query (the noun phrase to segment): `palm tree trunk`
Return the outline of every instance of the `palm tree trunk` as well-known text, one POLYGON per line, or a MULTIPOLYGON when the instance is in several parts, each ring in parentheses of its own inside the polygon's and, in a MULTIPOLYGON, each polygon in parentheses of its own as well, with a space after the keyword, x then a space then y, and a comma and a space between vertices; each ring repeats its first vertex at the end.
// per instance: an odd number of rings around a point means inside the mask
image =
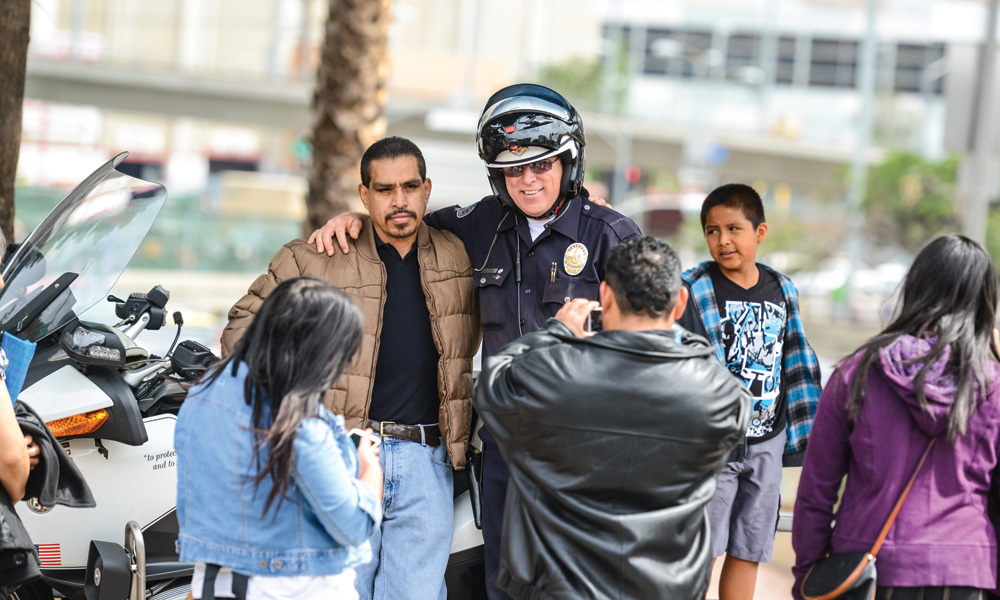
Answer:
POLYGON ((385 133, 385 123, 381 113, 385 102, 385 82, 387 67, 387 39, 391 0, 328 0, 329 12, 313 101, 315 116, 311 140, 313 150, 306 201, 307 219, 303 229, 309 232, 325 223, 327 219, 351 208, 358 202, 357 186, 360 181, 358 167, 364 150, 385 133))
POLYGON ((0 16, 0 229, 9 242, 13 242, 14 210, 14 189, 20 145, 26 64, 30 25, 30 0, 7 0, 0 16))

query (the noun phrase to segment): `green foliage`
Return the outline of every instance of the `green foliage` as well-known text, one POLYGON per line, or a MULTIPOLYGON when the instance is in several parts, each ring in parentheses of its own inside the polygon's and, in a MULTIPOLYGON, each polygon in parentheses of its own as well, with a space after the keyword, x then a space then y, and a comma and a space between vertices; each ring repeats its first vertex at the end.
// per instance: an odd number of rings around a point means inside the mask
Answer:
POLYGON ((915 254, 928 240, 942 233, 959 230, 961 225, 957 209, 956 185, 958 165, 958 156, 951 156, 940 162, 932 162, 912 153, 899 152, 889 154, 883 164, 870 169, 863 206, 866 214, 866 227, 869 239, 880 245, 897 245, 915 254))
POLYGON ((807 219, 790 215, 784 216, 777 215, 768 217, 768 235, 758 249, 758 254, 785 253, 788 257, 790 271, 817 268, 821 262, 835 252, 842 246, 845 236, 845 228, 842 221, 807 219))
POLYGON ((602 75, 602 66, 599 58, 581 57, 575 57, 559 63, 555 63, 542 67, 539 73, 539 83, 558 91, 573 103, 578 108, 583 107, 594 108, 599 99, 602 75))
POLYGON ((986 247, 994 262, 994 267, 1000 269, 1000 206, 994 205, 990 207, 987 219, 986 247))
POLYGON ((685 214, 684 219, 677 231, 673 236, 668 237, 666 241, 677 250, 685 249, 702 256, 708 252, 703 232, 698 214, 692 213, 690 214, 685 214))

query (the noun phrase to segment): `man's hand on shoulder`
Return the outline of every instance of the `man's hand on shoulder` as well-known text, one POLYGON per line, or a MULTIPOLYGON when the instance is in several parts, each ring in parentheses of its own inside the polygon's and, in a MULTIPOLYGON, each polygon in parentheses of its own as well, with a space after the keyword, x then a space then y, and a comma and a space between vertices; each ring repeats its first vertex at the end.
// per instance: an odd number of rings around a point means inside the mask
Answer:
POLYGON ((317 253, 327 253, 330 257, 336 253, 333 241, 335 237, 343 253, 349 253, 347 238, 348 234, 352 239, 356 240, 360 234, 364 222, 369 216, 363 213, 345 213, 331 219, 320 229, 315 230, 308 238, 307 243, 311 245, 315 243, 317 253))
POLYGON ((589 300, 582 298, 575 298, 569 302, 565 303, 553 317, 557 319, 567 326, 578 337, 587 337, 595 334, 585 330, 585 325, 588 317, 593 310, 600 306, 598 302, 589 300))

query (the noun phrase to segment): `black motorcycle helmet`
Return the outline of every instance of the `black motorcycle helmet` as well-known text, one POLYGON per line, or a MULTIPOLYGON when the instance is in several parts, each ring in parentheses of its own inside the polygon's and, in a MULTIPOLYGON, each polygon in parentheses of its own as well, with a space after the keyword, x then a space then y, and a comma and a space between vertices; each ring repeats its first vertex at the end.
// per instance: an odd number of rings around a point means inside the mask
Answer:
POLYGON ((481 115, 477 131, 477 143, 480 157, 486 165, 491 188, 505 206, 521 213, 508 192, 502 168, 527 164, 556 155, 564 165, 559 197, 544 215, 535 218, 544 218, 554 214, 562 200, 577 195, 582 188, 585 166, 585 134, 581 117, 574 107, 563 97, 552 89, 536 84, 516 84, 504 88, 493 94, 486 103, 481 115))

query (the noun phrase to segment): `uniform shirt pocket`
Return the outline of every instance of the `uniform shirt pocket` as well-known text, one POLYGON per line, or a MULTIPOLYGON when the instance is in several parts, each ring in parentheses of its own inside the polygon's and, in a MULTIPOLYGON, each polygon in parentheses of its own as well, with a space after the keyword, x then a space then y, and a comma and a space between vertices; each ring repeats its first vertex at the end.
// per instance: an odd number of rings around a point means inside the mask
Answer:
POLYGON ((510 273, 511 269, 505 268, 487 268, 473 274, 472 288, 478 290, 481 325, 484 330, 501 329, 505 326, 507 318, 507 306, 506 297, 503 286, 510 273))
POLYGON ((580 279, 567 279, 558 279, 554 282, 547 283, 543 293, 543 303, 552 303, 560 305, 564 304, 575 298, 584 298, 590 300, 599 301, 599 282, 590 282, 580 279))

